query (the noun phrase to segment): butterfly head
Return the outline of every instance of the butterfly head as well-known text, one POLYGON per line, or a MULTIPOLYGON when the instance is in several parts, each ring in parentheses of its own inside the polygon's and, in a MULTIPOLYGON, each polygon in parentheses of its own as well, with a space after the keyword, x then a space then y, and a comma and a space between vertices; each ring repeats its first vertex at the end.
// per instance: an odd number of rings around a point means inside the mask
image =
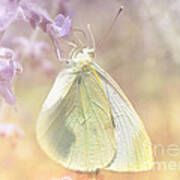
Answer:
POLYGON ((84 48, 80 49, 77 49, 72 52, 72 59, 71 59, 73 67, 78 70, 80 70, 84 67, 90 64, 91 64, 91 63, 93 60, 95 56, 95 49, 91 48, 84 48))

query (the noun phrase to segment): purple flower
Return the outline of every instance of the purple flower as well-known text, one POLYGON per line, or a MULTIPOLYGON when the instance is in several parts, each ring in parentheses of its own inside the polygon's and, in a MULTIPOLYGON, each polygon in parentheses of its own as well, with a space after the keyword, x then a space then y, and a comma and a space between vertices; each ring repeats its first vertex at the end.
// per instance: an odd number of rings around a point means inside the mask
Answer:
POLYGON ((21 8, 24 15, 24 20, 30 23, 33 28, 36 28, 37 26, 41 28, 42 30, 46 32, 46 25, 53 22, 51 18, 49 16, 46 11, 37 6, 36 5, 36 4, 29 2, 25 1, 21 3, 21 8))
POLYGON ((20 2, 19 0, 7 0, 9 1, 5 4, 0 6, 1 11, 0 12, 0 32, 2 32, 6 30, 8 26, 16 20, 22 20, 30 23, 33 28, 36 28, 38 25, 42 30, 46 31, 46 25, 52 22, 51 18, 48 15, 44 10, 40 8, 30 1, 24 1, 20 2))
MULTIPOLYGON (((29 23, 34 28, 38 27, 42 29, 43 31, 48 33, 53 41, 54 45, 55 45, 58 58, 61 59, 61 51, 60 46, 58 40, 58 38, 63 38, 67 36, 70 33, 72 25, 72 21, 70 17, 68 16, 65 17, 63 14, 59 14, 55 19, 54 21, 50 18, 48 14, 44 10, 40 8, 34 3, 33 4, 31 0, 27 1, 23 0, 22 1, 16 0, 9 0, 9 2, 4 6, 3 10, 0 14, 0 32, 4 32, 9 25, 14 21, 17 19, 20 19, 25 21, 29 23)), ((62 0, 61 3, 65 5, 68 1, 62 0)), ((36 50, 35 46, 33 48, 36 50)))
POLYGON ((57 38, 62 38, 68 36, 71 30, 72 25, 72 21, 70 17, 69 16, 65 17, 64 15, 60 14, 55 18, 55 21, 53 23, 49 24, 47 24, 47 31, 50 35, 50 36, 52 39, 56 48, 56 52, 57 52, 58 59, 61 59, 62 56, 60 46, 57 38))
POLYGON ((0 93, 4 98, 7 103, 12 105, 16 103, 16 99, 12 92, 11 85, 13 78, 16 72, 22 72, 22 68, 19 63, 14 61, 14 52, 11 50, 7 48, 0 48, 0 93))
POLYGON ((8 62, 10 63, 6 65, 0 65, 0 94, 3 96, 7 103, 11 104, 15 104, 16 103, 16 99, 13 94, 11 88, 11 82, 14 76, 14 64, 12 60, 8 62))
POLYGON ((58 12, 57 10, 58 14, 60 13, 64 15, 64 16, 68 16, 72 14, 71 13, 69 6, 69 2, 71 1, 67 0, 55 0, 55 4, 56 3, 58 7, 58 12))
MULTIPOLYGON (((18 19, 20 19, 30 23, 33 28, 40 27, 43 31, 47 32, 48 31, 52 36, 55 32, 56 33, 58 37, 63 37, 69 34, 71 27, 72 22, 69 16, 65 17, 63 14, 59 14, 54 21, 50 18, 46 11, 42 9, 35 4, 30 1, 24 1, 20 2, 19 0, 9 0, 5 5, 1 5, 0 10, 1 8, 0 17, 0 32, 1 32, 5 31, 8 26, 13 22, 18 19)), ((65 2, 61 1, 61 4, 66 4, 65 2)))
POLYGON ((14 57, 14 52, 10 49, 1 47, 0 50, 0 58, 3 59, 13 59, 14 57))
POLYGON ((67 36, 70 33, 72 25, 72 21, 70 17, 69 16, 65 17, 64 15, 60 14, 55 18, 55 21, 53 23, 49 24, 47 24, 47 32, 49 32, 52 36, 56 36, 56 35, 60 38, 67 36))
POLYGON ((17 16, 17 12, 19 5, 19 0, 8 0, 8 1, 5 5, 1 5, 0 8, 1 9, 0 14, 0 32, 1 32, 5 31, 8 26, 15 20, 17 16))

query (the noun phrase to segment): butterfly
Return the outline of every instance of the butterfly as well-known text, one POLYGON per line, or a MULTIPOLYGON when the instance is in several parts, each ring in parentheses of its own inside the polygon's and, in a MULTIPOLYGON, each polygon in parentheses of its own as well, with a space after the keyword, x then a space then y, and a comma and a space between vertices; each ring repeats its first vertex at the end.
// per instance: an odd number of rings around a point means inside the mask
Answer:
POLYGON ((72 53, 70 62, 68 61, 67 66, 59 73, 51 90, 47 98, 44 103, 37 122, 37 138, 41 147, 51 159, 69 169, 84 172, 95 172, 101 169, 105 169, 118 172, 133 172, 150 170, 153 166, 153 159, 151 143, 143 124, 138 115, 125 95, 117 83, 112 79, 110 75, 94 62, 95 52, 95 48, 82 47, 84 48, 75 48, 72 53))

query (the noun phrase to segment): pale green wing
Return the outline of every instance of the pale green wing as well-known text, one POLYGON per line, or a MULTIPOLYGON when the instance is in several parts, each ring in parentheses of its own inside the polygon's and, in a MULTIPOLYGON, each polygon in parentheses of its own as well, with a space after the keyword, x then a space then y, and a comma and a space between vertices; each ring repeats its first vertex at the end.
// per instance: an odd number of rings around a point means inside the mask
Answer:
MULTIPOLYGON (((95 171, 98 169, 103 168, 109 165, 115 156, 117 146, 114 127, 112 120, 112 116, 109 103, 101 82, 95 72, 89 68, 89 72, 77 75, 73 82, 70 81, 71 86, 66 82, 68 88, 64 88, 63 92, 59 91, 54 86, 53 88, 50 94, 55 94, 52 91, 56 91, 58 99, 55 104, 48 108, 44 108, 39 117, 37 129, 37 138, 43 150, 53 159, 57 162, 70 169, 74 170, 90 172, 95 171), (64 93, 63 99, 61 98, 64 93)), ((56 87, 58 88, 63 85, 61 79, 56 87)), ((45 107, 48 107, 48 99, 45 103, 45 107)), ((72 76, 71 74, 66 76, 72 76)))
POLYGON ((106 92, 108 96, 114 121, 116 127, 118 143, 117 153, 111 165, 107 169, 120 172, 133 171, 131 172, 150 170, 153 166, 153 160, 152 149, 150 140, 142 123, 139 117, 130 103, 120 88, 114 80, 103 70, 95 63, 93 66, 99 74, 102 81, 104 85, 106 92))
MULTIPOLYGON (((55 105, 56 107, 58 103, 59 105, 68 93, 71 88, 73 83, 76 78, 76 75, 72 73, 71 72, 69 69, 66 69, 59 73, 59 74, 56 79, 50 92, 43 105, 42 110, 43 111, 47 111, 49 109, 53 109, 55 105)), ((49 120, 48 121, 49 123, 49 120)))

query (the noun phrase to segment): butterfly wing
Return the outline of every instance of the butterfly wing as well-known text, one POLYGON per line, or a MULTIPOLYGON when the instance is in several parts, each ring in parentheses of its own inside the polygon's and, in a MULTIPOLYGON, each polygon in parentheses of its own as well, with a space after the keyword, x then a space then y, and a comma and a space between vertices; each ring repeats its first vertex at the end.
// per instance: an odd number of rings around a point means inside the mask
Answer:
POLYGON ((114 126, 112 122, 112 116, 108 99, 103 88, 103 86, 99 80, 97 75, 90 67, 89 73, 76 75, 68 74, 58 77, 52 90, 46 101, 43 109, 38 120, 37 133, 38 140, 41 146, 48 155, 57 162, 70 169, 74 170, 90 172, 95 171, 98 169, 103 168, 109 165, 115 155, 117 146, 116 142, 114 126))
POLYGON ((139 117, 130 103, 120 88, 114 80, 102 69, 95 63, 93 66, 99 74, 100 77, 104 85, 105 90, 108 96, 114 121, 116 128, 118 142, 118 146, 116 155, 111 165, 107 169, 120 172, 133 171, 131 172, 139 171, 143 171, 152 169, 153 165, 153 160, 151 143, 149 138, 143 125, 139 117))

